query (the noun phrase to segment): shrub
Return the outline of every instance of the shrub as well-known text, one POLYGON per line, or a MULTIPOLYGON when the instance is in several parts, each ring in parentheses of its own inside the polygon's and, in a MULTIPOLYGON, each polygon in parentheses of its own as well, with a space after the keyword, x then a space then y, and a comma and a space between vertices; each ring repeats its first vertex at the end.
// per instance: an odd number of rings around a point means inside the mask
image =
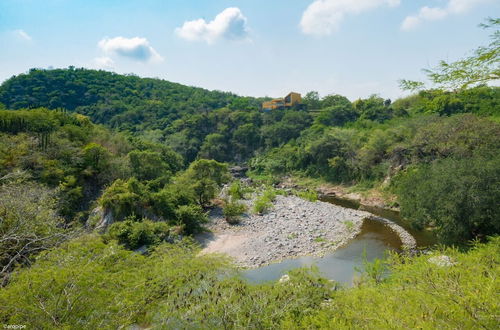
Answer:
POLYGON ((15 266, 30 264, 34 255, 53 247, 73 236, 70 230, 65 229, 64 220, 56 214, 56 202, 53 192, 40 185, 25 182, 21 184, 8 184, 0 186, 0 282, 15 266))
POLYGON ((240 203, 233 201, 229 202, 226 202, 224 207, 223 209, 223 213, 227 222, 231 224, 235 224, 239 223, 240 216, 247 210, 247 208, 245 204, 240 203))
POLYGON ((269 189, 265 190, 262 196, 262 197, 270 202, 273 202, 278 194, 281 194, 281 192, 271 188, 272 189, 269 189))
POLYGON ((318 195, 315 191, 309 190, 305 190, 307 191, 294 191, 295 195, 303 199, 307 200, 311 202, 314 202, 318 200, 318 195))
POLYGON ((230 197, 234 200, 237 200, 245 198, 244 197, 245 192, 239 180, 236 180, 229 186, 228 193, 230 197))
POLYGON ((175 211, 179 205, 188 205, 194 203, 194 200, 189 192, 181 186, 176 184, 168 185, 158 192, 151 195, 151 200, 153 211, 156 215, 161 216, 165 219, 175 219, 176 217, 175 211))
POLYGON ((119 179, 115 181, 112 185, 105 190, 99 201, 101 205, 105 208, 111 209, 115 218, 119 220, 132 215, 141 215, 147 202, 149 195, 144 186, 134 178, 132 178, 127 181, 119 179))
POLYGON ((498 328, 498 265, 500 261, 500 242, 497 237, 487 244, 478 244, 466 254, 450 248, 417 257, 394 255, 389 259, 390 271, 388 277, 380 276, 380 262, 367 271, 375 280, 365 281, 353 288, 342 288, 323 278, 313 269, 295 269, 288 274, 288 280, 255 285, 235 276, 226 260, 218 255, 197 255, 197 247, 185 241, 178 244, 161 244, 147 257, 128 250, 112 241, 107 244, 95 236, 85 236, 43 254, 31 267, 20 270, 8 285, 0 291, 0 320, 5 324, 27 324, 37 329, 114 328, 144 325, 152 328, 269 329, 398 329, 406 326, 424 329, 458 328, 473 329, 478 328, 491 329, 498 328), (428 261, 431 256, 445 255, 454 260, 454 266, 438 266, 428 261))
POLYGON ((130 249, 136 249, 144 245, 148 246, 155 245, 167 240, 169 237, 170 228, 165 222, 155 222, 145 219, 140 222, 135 221, 132 219, 128 219, 124 221, 115 223, 110 226, 107 236, 108 238, 117 240, 119 243, 130 249))
POLYGON ((133 175, 140 180, 153 180, 161 176, 165 176, 168 178, 170 175, 169 166, 164 162, 160 153, 151 151, 142 151, 134 150, 128 154, 129 159, 132 170, 133 175))
POLYGON ((203 210, 200 206, 196 205, 182 205, 177 208, 175 212, 176 218, 178 224, 184 227, 184 232, 189 235, 198 233, 198 232, 202 231, 202 224, 206 223, 208 220, 207 214, 203 212, 203 210))
POLYGON ((257 199, 254 204, 253 211, 258 214, 262 214, 265 213, 271 206, 272 208, 272 203, 269 202, 269 201, 262 199, 257 199))
POLYGON ((220 163, 214 160, 201 159, 193 162, 185 172, 178 178, 177 183, 185 186, 191 193, 201 207, 206 206, 217 194, 220 187, 229 180, 229 173, 226 164, 220 163))
POLYGON ((260 214, 261 214, 265 213, 268 209, 272 207, 272 203, 276 198, 278 191, 274 189, 270 188, 272 189, 266 189, 260 197, 259 197, 255 200, 253 209, 255 213, 260 214))

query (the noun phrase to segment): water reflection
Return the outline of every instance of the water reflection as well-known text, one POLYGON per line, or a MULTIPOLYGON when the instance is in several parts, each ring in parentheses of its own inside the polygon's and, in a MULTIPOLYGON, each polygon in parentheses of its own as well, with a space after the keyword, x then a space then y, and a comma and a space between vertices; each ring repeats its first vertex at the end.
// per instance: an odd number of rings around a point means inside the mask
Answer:
POLYGON ((326 278, 331 279, 348 285, 352 285, 353 279, 357 275, 356 268, 362 268, 362 258, 364 251, 368 261, 372 261, 376 258, 383 258, 386 254, 388 250, 399 250, 401 246, 401 242, 398 236, 391 230, 380 222, 374 221, 365 221, 360 234, 346 246, 335 251, 323 257, 302 257, 294 259, 289 259, 282 262, 250 270, 243 271, 243 275, 251 282, 258 283, 277 280, 283 275, 290 270, 295 268, 316 265, 321 273, 326 278))
POLYGON ((403 227, 407 231, 415 238, 417 243, 417 247, 428 247, 436 244, 436 239, 432 233, 428 231, 423 231, 417 230, 411 227, 409 223, 396 211, 381 208, 372 206, 361 206, 359 202, 354 200, 343 199, 333 196, 325 196, 321 198, 322 201, 327 202, 340 206, 353 209, 360 209, 369 212, 373 214, 390 220, 403 227))

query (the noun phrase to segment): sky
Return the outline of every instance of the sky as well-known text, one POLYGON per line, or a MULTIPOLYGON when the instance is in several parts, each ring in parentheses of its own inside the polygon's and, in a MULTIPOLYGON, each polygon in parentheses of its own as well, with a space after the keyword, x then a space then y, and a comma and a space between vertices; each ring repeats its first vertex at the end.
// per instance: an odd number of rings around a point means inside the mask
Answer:
POLYGON ((291 91, 299 92, 318 91, 320 95, 341 94, 353 100, 374 94, 394 99, 405 94, 398 87, 398 79, 423 80, 422 69, 434 66, 441 60, 457 60, 478 46, 488 44, 488 32, 477 27, 485 18, 500 16, 500 1, 496 0, 196 0, 0 0, 0 82, 33 68, 83 67, 159 78, 188 85, 233 92, 240 95, 280 97, 291 91))

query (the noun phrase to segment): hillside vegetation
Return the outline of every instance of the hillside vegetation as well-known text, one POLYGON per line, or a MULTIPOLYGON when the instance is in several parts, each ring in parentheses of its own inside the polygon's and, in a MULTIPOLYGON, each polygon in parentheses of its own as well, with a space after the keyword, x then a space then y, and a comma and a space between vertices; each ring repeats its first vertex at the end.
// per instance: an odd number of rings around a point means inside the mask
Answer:
POLYGON ((191 87, 158 79, 142 78, 132 75, 121 75, 104 71, 81 69, 71 67, 67 69, 57 69, 53 70, 33 69, 28 73, 15 76, 3 83, 0 89, 0 101, 9 109, 33 108, 44 107, 52 109, 60 108, 86 115, 94 122, 103 124, 123 130, 140 131, 163 129, 173 121, 187 115, 198 114, 228 106, 235 107, 256 108, 258 104, 255 99, 239 97, 234 94, 191 87))
POLYGON ((9 285, 0 291, 0 321, 10 324, 28 324, 35 328, 51 329, 70 328, 115 328, 132 325, 157 328, 264 328, 268 329, 313 328, 345 329, 356 328, 437 328, 441 329, 480 328, 492 329, 497 326, 499 309, 497 298, 499 287, 500 242, 496 239, 488 244, 475 246, 468 254, 449 249, 416 258, 395 256, 387 261, 391 268, 391 276, 383 278, 377 271, 365 275, 356 288, 344 289, 320 277, 312 270, 294 270, 287 282, 252 285, 239 278, 229 264, 218 256, 195 257, 197 250, 188 242, 161 245, 148 257, 125 250, 114 242, 104 244, 99 237, 86 236, 41 255, 32 267, 16 274, 9 285), (443 253, 450 257, 454 265, 438 266, 431 261, 443 253))
MULTIPOLYGON (((305 94, 303 107, 265 112, 259 109, 260 99, 184 86, 162 80, 83 69, 32 70, 3 82, 0 89, 0 322, 45 329, 149 327, 160 328, 369 328, 495 328, 498 324, 500 202, 500 88, 485 85, 497 68, 466 80, 457 61, 430 74, 435 83, 458 83, 462 87, 451 90, 444 88, 422 90, 404 98, 392 101, 375 95, 352 102, 337 93, 320 98, 317 92, 305 94), (291 176, 363 191, 370 189, 391 197, 391 206, 397 207, 414 228, 433 231, 441 244, 434 252, 412 256, 394 254, 387 260, 365 265, 364 272, 354 288, 348 289, 320 277, 315 270, 292 270, 288 281, 253 285, 243 280, 229 260, 217 255, 198 256, 199 249, 190 237, 204 230, 210 207, 221 206, 228 223, 236 224, 247 207, 238 201, 248 191, 236 181, 228 187, 229 199, 217 200, 222 187, 232 181, 228 169, 230 164, 248 164, 255 185, 271 185, 291 176)), ((485 47, 478 56, 463 60, 467 70, 484 69, 498 53, 498 49, 484 59, 485 47)), ((277 191, 264 188, 252 211, 263 214, 271 206, 277 191)), ((295 192, 303 198, 316 200, 315 191, 295 192)), ((410 88, 421 84, 405 81, 410 88)))

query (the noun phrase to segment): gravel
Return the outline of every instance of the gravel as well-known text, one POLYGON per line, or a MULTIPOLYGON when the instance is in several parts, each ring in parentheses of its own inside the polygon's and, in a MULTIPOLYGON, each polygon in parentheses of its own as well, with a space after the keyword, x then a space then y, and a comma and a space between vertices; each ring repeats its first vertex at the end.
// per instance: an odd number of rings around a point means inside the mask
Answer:
MULTIPOLYGON (((245 214, 238 225, 228 225, 219 211, 211 213, 211 220, 208 227, 215 235, 206 245, 204 252, 218 252, 225 253, 233 257, 240 266, 251 268, 260 266, 288 258, 307 255, 320 256, 332 251, 345 244, 359 234, 364 219, 372 216, 368 212, 349 209, 324 202, 309 202, 295 196, 277 196, 273 208, 263 215, 245 214), (218 238, 224 238, 224 242, 230 242, 232 235, 239 240, 234 244, 217 244, 218 238)), ((251 206, 251 201, 246 202, 251 206)))

